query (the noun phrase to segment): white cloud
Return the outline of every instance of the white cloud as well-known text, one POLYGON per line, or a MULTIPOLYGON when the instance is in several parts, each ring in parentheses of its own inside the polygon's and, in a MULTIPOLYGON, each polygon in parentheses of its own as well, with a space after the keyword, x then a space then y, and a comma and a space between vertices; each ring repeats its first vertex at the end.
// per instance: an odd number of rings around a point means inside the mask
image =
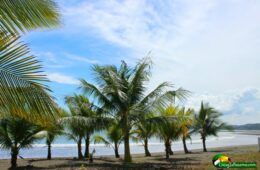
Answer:
POLYGON ((97 60, 88 59, 88 58, 76 55, 67 53, 65 53, 65 56, 70 59, 74 61, 84 62, 90 64, 97 64, 100 62, 97 60))
POLYGON ((254 122, 260 119, 253 119, 259 117, 260 107, 258 91, 242 90, 251 87, 256 89, 260 89, 260 79, 256 78, 256 75, 260 75, 260 60, 259 56, 260 52, 260 24, 259 20, 260 16, 260 1, 227 0, 200 0, 196 1, 184 0, 168 0, 163 1, 153 0, 134 0, 116 1, 113 0, 109 1, 84 1, 72 6, 67 6, 64 3, 66 32, 97 37, 113 44, 131 51, 132 56, 123 59, 131 61, 135 58, 139 58, 146 55, 148 51, 152 51, 152 57, 154 62, 153 77, 151 81, 151 88, 163 81, 170 81, 193 92, 194 96, 188 101, 188 105, 198 108, 201 100, 208 102, 219 110, 223 112, 230 123, 235 122, 235 124, 241 122, 249 115, 248 122, 254 122))
POLYGON ((70 76, 62 74, 63 73, 50 73, 48 74, 47 75, 48 79, 51 81, 56 82, 62 84, 78 85, 79 85, 79 80, 76 79, 70 76))
POLYGON ((204 100, 204 103, 208 103, 222 113, 223 113, 223 115, 222 119, 230 124, 237 124, 256 123, 260 123, 260 91, 256 89, 252 88, 248 88, 250 89, 246 89, 239 91, 230 91, 230 92, 217 95, 208 94, 198 95, 194 95, 190 98, 189 98, 185 104, 185 106, 195 108, 196 111, 198 111, 200 106, 200 102, 204 100))
POLYGON ((44 66, 48 67, 46 68, 51 68, 55 69, 71 67, 76 66, 82 63, 92 64, 96 64, 101 63, 97 60, 89 59, 90 58, 80 56, 75 54, 64 52, 54 52, 49 51, 45 52, 35 52, 36 54, 40 59, 40 60, 44 62, 44 66))
POLYGON ((44 52, 35 52, 35 53, 40 59, 40 60, 44 62, 44 64, 43 65, 48 68, 53 68, 55 69, 60 68, 64 68, 70 66, 71 66, 71 62, 70 62, 66 60, 63 59, 65 58, 56 55, 55 53, 48 51, 44 52))
POLYGON ((246 1, 204 0, 194 1, 184 0, 166 1, 138 0, 112 1, 84 1, 75 6, 65 7, 65 24, 68 25, 70 33, 76 32, 82 35, 92 35, 133 51, 133 57, 127 60, 144 56, 148 51, 152 50, 153 60, 155 64, 153 78, 151 84, 155 85, 162 81, 173 81, 194 92, 199 93, 222 93, 225 91, 250 87, 260 88, 260 79, 255 79, 253 75, 260 74, 258 67, 260 65, 259 52, 260 23, 258 19, 260 16, 260 1, 246 1))

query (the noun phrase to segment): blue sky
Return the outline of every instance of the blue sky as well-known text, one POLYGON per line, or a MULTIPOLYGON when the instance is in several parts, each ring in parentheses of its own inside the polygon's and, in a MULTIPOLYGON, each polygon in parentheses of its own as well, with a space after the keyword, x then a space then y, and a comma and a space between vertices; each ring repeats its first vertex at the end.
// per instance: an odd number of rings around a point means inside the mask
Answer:
POLYGON ((92 82, 91 68, 92 64, 119 64, 122 59, 133 65, 139 59, 146 56, 150 50, 154 64, 152 81, 148 86, 150 90, 163 81, 170 81, 177 87, 182 87, 194 92, 185 105, 198 108, 201 100, 205 100, 224 113, 224 119, 230 123, 238 124, 260 122, 260 80, 258 76, 260 72, 260 47, 260 2, 256 0, 198 0, 194 1, 188 0, 133 0, 119 1, 70 0, 66 1, 58 1, 62 15, 62 25, 56 29, 30 32, 23 37, 24 41, 30 45, 32 51, 43 63, 46 73, 51 81, 50 85, 59 105, 64 106, 63 98, 77 91, 79 77, 92 82))

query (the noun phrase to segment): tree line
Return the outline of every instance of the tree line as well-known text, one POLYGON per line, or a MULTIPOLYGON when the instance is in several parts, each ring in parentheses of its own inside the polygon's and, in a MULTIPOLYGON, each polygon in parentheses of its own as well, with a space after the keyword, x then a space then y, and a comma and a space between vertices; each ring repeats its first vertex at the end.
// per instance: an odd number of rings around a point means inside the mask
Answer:
POLYGON ((135 67, 130 67, 123 61, 119 67, 112 65, 105 66, 94 65, 93 70, 95 77, 96 85, 90 83, 82 79, 80 87, 83 93, 65 97, 65 101, 69 109, 59 109, 59 118, 45 120, 48 124, 42 125, 16 115, 16 110, 10 110, 10 116, 3 117, 0 121, 0 145, 2 149, 11 149, 11 163, 14 168, 16 164, 17 157, 21 148, 30 148, 32 143, 40 139, 45 138, 48 151, 47 159, 51 159, 51 146, 56 137, 60 135, 65 135, 77 143, 78 159, 90 159, 90 147, 91 140, 95 143, 103 143, 107 146, 113 148, 115 153, 115 157, 119 159, 119 144, 124 143, 124 162, 132 162, 130 150, 130 141, 139 141, 143 143, 145 156, 151 156, 149 149, 149 139, 154 136, 164 142, 165 150, 165 155, 167 160, 173 154, 172 145, 174 141, 182 140, 185 153, 190 153, 185 142, 191 138, 192 133, 200 133, 203 146, 203 151, 207 152, 206 145, 206 138, 211 135, 217 136, 219 130, 231 130, 231 127, 221 121, 220 116, 222 115, 217 110, 202 102, 199 110, 197 113, 191 108, 176 105, 176 100, 183 101, 189 96, 190 92, 182 88, 174 90, 172 85, 168 82, 164 82, 157 86, 154 90, 147 92, 146 84, 147 84, 151 75, 151 61, 148 57, 137 63, 135 67), (95 135, 95 132, 104 131, 106 135, 95 135), (86 143, 84 154, 82 152, 82 142, 86 143))

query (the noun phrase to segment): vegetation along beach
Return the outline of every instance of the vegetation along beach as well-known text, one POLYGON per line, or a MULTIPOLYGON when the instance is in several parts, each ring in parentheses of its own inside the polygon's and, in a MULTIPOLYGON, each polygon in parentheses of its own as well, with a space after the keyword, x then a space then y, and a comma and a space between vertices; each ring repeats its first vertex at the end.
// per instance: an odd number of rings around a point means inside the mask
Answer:
POLYGON ((259 21, 253 23, 254 15, 260 16, 259 2, 250 2, 200 1, 139 1, 135 0, 115 1, 94 1, 70 0, 65 2, 53 0, 0 0, 0 170, 11 169, 57 169, 61 170, 110 169, 145 170, 152 169, 219 169, 224 167, 233 168, 260 168, 260 99, 259 84, 256 74, 258 70, 259 60, 253 57, 258 53, 259 41, 250 38, 259 35, 259 29, 251 29, 259 27, 259 21), (238 32, 232 31, 229 22, 240 26, 238 32), (246 16, 240 17, 240 8, 244 8, 246 16), (246 68, 243 64, 250 60, 250 68, 246 68), (229 35, 224 39, 220 40, 221 35, 229 35), (214 23, 220 29, 215 32, 214 23), (230 43, 223 45, 224 41, 230 43))

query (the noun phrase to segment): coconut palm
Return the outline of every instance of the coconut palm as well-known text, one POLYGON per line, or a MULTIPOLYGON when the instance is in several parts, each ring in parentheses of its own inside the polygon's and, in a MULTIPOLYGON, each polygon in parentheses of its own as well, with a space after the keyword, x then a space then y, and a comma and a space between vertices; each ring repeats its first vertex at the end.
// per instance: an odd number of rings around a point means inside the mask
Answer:
POLYGON ((130 146, 129 144, 130 132, 133 126, 134 122, 138 121, 138 117, 145 113, 144 111, 152 105, 156 103, 164 103, 165 99, 171 96, 170 92, 166 93, 166 88, 170 87, 170 84, 166 82, 162 83, 151 92, 147 94, 145 85, 149 80, 151 73, 151 61, 147 58, 142 60, 133 68, 129 67, 123 60, 119 68, 113 65, 108 66, 104 66, 94 65, 93 69, 97 86, 94 85, 82 79, 81 82, 81 87, 86 94, 90 95, 99 102, 99 105, 119 119, 121 128, 123 132, 124 140, 124 162, 131 162, 130 146))
POLYGON ((57 123, 59 122, 56 122, 56 126, 53 126, 45 128, 45 133, 44 135, 46 139, 46 144, 48 149, 47 150, 47 159, 50 160, 52 159, 52 155, 51 148, 53 146, 51 146, 53 142, 54 142, 57 137, 63 134, 63 127, 59 124, 57 123))
POLYGON ((118 158, 120 157, 119 152, 119 146, 121 143, 123 139, 122 130, 116 122, 114 121, 111 125, 107 130, 106 134, 107 138, 102 137, 104 136, 98 135, 94 136, 94 143, 104 143, 106 146, 111 147, 113 148, 115 153, 115 157, 118 158))
POLYGON ((206 152, 207 152, 206 145, 206 138, 209 136, 214 135, 212 136, 217 136, 218 132, 222 130, 232 130, 232 127, 224 123, 220 120, 220 116, 223 115, 220 113, 212 107, 206 104, 206 105, 202 102, 201 101, 201 106, 199 111, 198 114, 195 114, 194 121, 194 131, 199 133, 201 136, 201 137, 203 144, 203 151, 206 152))
POLYGON ((8 117, 10 118, 5 118, 0 120, 0 146, 2 149, 6 149, 11 150, 11 167, 14 168, 17 166, 17 157, 19 154, 20 149, 25 148, 30 148, 32 143, 39 139, 37 135, 42 129, 42 128, 38 126, 26 121, 26 120, 15 117, 8 117))
POLYGON ((155 125, 162 122, 163 121, 159 118, 161 117, 156 117, 154 113, 150 112, 150 113, 144 115, 144 118, 137 122, 135 126, 136 128, 131 132, 134 134, 136 134, 136 136, 134 136, 134 139, 138 141, 142 141, 144 146, 145 156, 149 157, 152 154, 149 152, 148 145, 148 140, 154 135, 156 131, 156 127, 155 125))
POLYGON ((170 105, 166 107, 160 107, 158 108, 158 112, 160 116, 165 118, 166 119, 162 124, 161 122, 157 128, 157 135, 160 139, 164 141, 166 157, 166 159, 169 159, 169 155, 173 154, 171 147, 172 141, 179 139, 180 134, 179 118, 177 115, 179 111, 179 108, 175 106, 171 105, 170 105))
POLYGON ((85 150, 84 157, 88 158, 90 149, 89 150, 91 134, 92 136, 95 131, 101 130, 108 125, 110 119, 101 115, 102 110, 98 107, 89 101, 88 98, 82 95, 78 95, 74 94, 76 95, 66 97, 66 102, 70 110, 71 114, 72 115, 62 118, 62 122, 69 124, 70 134, 69 136, 73 139, 77 141, 78 145, 78 155, 80 159, 84 156, 81 153, 81 142, 83 138, 85 141, 85 150))
POLYGON ((59 14, 57 10, 57 6, 55 2, 51 0, 26 0, 28 1, 18 0, 14 2, 9 0, 1 0, 0 7, 0 66, 0 103, 1 107, 14 107, 22 109, 22 106, 20 106, 21 100, 27 103, 26 107, 22 113, 26 114, 26 108, 30 107, 31 113, 39 113, 48 115, 52 113, 56 112, 55 105, 48 93, 49 90, 47 86, 41 84, 48 79, 41 72, 41 66, 36 58, 29 53, 29 48, 24 44, 19 41, 19 37, 20 33, 39 28, 45 28, 59 25, 59 14))
POLYGON ((60 121, 66 123, 66 133, 64 133, 69 139, 74 140, 77 144, 78 155, 78 159, 83 159, 82 148, 82 140, 85 134, 85 130, 84 127, 85 123, 84 120, 82 120, 73 113, 71 113, 70 117, 61 118, 63 119, 60 121))
POLYGON ((184 150, 185 153, 189 153, 189 151, 186 144, 186 139, 191 139, 191 127, 193 122, 193 118, 194 110, 189 108, 189 109, 186 110, 184 106, 178 113, 178 114, 180 121, 179 120, 180 124, 180 134, 182 139, 184 150))
POLYGON ((46 140, 45 140, 47 147, 47 159, 50 160, 52 159, 52 152, 51 150, 52 144, 58 136, 63 135, 64 133, 64 127, 59 121, 61 118, 66 116, 67 114, 65 110, 60 108, 59 111, 60 114, 59 115, 58 119, 50 120, 48 126, 45 126, 43 133, 43 137, 44 136, 46 140))

